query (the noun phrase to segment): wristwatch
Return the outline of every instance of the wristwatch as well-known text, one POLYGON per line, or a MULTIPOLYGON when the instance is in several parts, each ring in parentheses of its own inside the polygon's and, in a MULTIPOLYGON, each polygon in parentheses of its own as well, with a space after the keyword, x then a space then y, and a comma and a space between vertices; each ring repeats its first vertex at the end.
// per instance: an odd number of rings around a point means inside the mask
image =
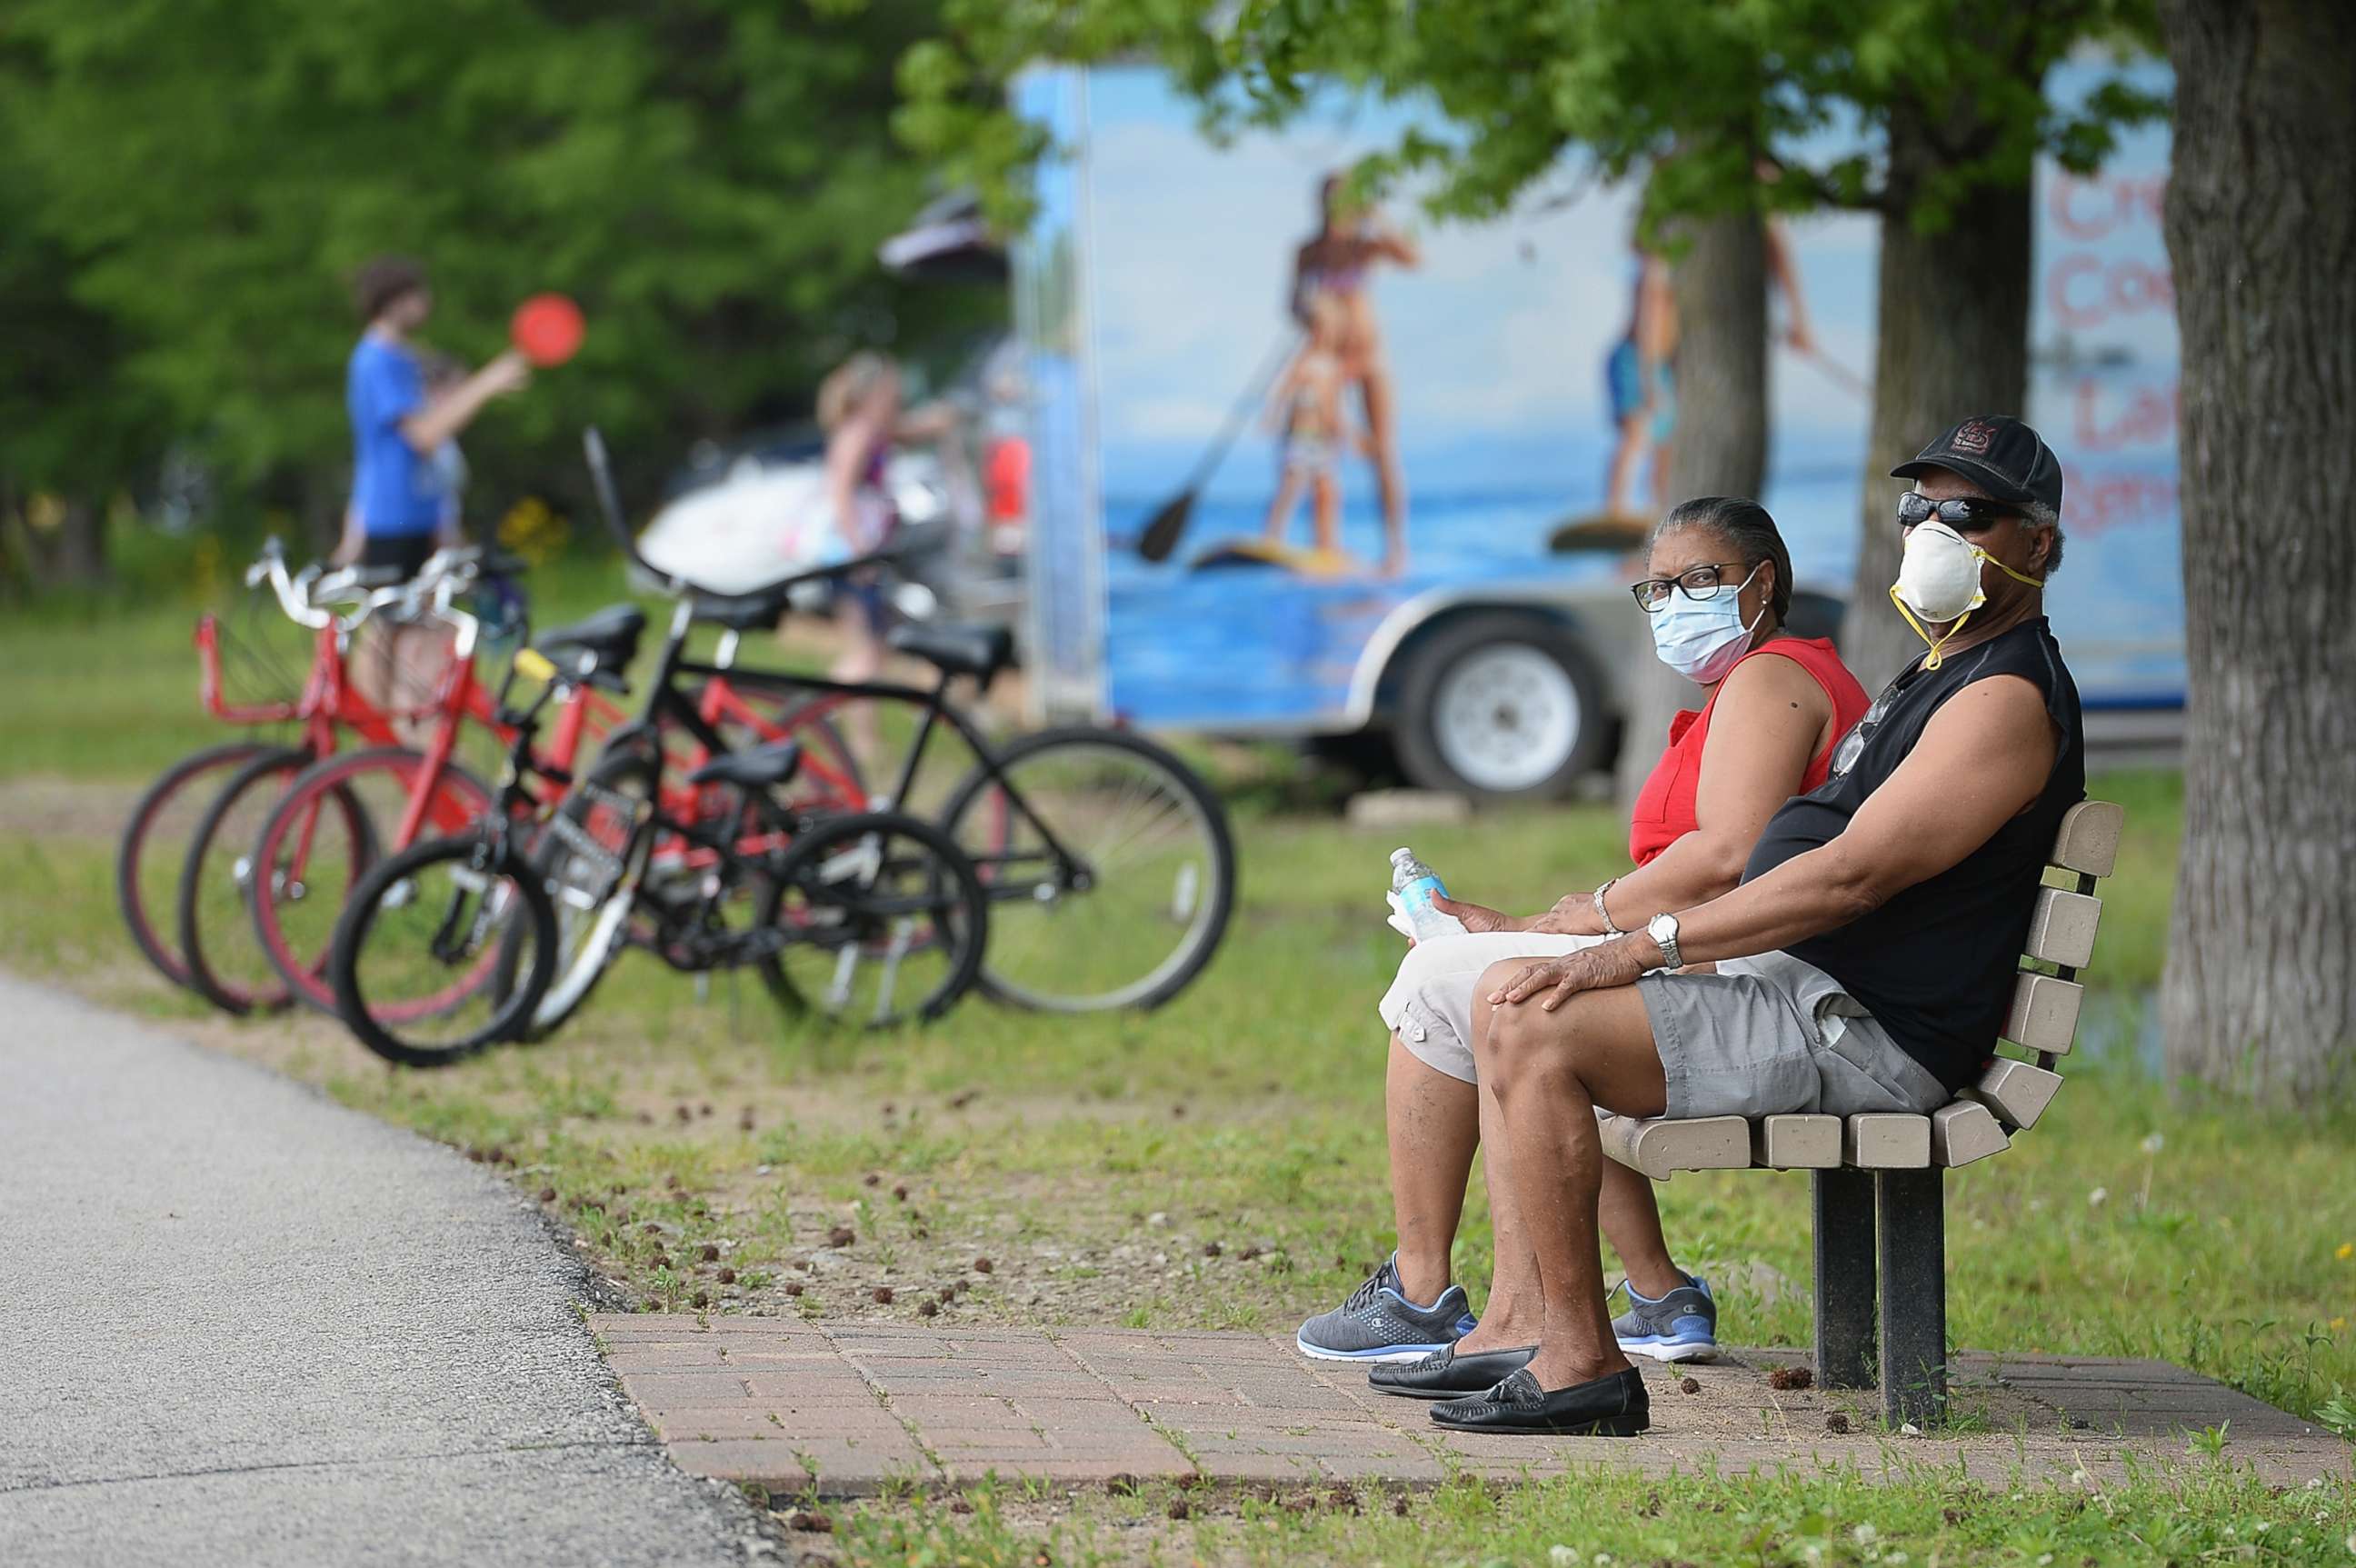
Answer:
POLYGON ((1595 889, 1591 897, 1592 909, 1603 928, 1605 934, 1615 936, 1628 934, 1612 921, 1605 904, 1605 897, 1619 878, 1615 877, 1610 879, 1595 889))
POLYGON ((1645 926, 1645 931, 1655 942, 1663 954, 1663 969, 1673 971, 1682 968, 1683 962, 1678 944, 1679 922, 1674 914, 1664 912, 1654 917, 1645 926))

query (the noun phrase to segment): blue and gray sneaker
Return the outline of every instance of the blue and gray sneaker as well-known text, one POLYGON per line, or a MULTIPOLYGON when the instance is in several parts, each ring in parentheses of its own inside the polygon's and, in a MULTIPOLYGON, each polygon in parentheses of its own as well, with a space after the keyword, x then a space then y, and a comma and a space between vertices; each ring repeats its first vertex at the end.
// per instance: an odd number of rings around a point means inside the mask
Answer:
POLYGON ((1338 1308, 1307 1319, 1295 1337, 1299 1351, 1312 1358, 1375 1361, 1414 1359, 1451 1345, 1472 1330, 1477 1324, 1462 1287, 1451 1284, 1433 1305, 1424 1306, 1408 1301, 1403 1292, 1394 1254, 1338 1308))
POLYGON ((1631 1303, 1631 1310, 1613 1319, 1613 1329, 1622 1351, 1666 1362, 1701 1362, 1714 1359, 1719 1352, 1715 1334, 1717 1307, 1707 1282, 1700 1276, 1687 1274, 1687 1284, 1670 1291, 1657 1300, 1644 1297, 1631 1284, 1622 1283, 1631 1303))

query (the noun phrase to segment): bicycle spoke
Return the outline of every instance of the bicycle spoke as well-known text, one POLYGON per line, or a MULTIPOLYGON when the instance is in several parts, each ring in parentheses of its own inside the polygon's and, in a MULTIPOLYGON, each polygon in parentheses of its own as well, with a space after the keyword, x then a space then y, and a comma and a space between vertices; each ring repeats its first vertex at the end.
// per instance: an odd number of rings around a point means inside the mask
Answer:
POLYGON ((1157 1001, 1192 974, 1216 941, 1230 895, 1223 827, 1181 770, 1151 747, 1110 735, 1075 730, 1012 751, 1001 773, 960 802, 954 832, 984 870, 991 890, 992 927, 984 975, 995 993, 1023 1004, 1059 1010, 1090 1010, 1157 1001))

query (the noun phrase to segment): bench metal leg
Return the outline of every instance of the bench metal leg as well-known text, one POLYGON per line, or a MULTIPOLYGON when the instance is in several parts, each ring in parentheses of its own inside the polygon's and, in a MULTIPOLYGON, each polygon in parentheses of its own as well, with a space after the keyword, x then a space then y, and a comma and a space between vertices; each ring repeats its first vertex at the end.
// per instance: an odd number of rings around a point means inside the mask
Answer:
POLYGON ((1858 1388, 1870 1386, 1875 1346, 1876 1262, 1874 1230, 1875 1195, 1873 1178, 1867 1171, 1820 1168, 1813 1176, 1816 1378, 1824 1387, 1858 1388))
POLYGON ((1875 1176, 1881 1290, 1879 1333, 1885 1417, 1892 1423, 1910 1423, 1926 1430, 1943 1419, 1946 1393, 1943 1170, 1935 1168, 1880 1171, 1875 1176))

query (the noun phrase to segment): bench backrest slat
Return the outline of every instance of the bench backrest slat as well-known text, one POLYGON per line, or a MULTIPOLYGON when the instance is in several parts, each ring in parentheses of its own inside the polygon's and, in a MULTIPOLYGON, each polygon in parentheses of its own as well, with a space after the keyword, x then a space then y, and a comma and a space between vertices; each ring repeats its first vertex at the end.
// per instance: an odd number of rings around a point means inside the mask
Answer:
POLYGON ((2017 980, 2014 998, 2002 1038, 2030 1051, 2061 1055, 2071 1051, 2084 993, 2083 985, 2041 973, 2022 973, 2017 980))
POLYGON ((2039 891, 2026 946, 2029 957, 2073 970, 2083 968, 2090 961, 2102 908, 2099 897, 2046 886, 2039 891))
POLYGON ((1984 1070, 1976 1088, 1965 1090, 1966 1096, 1987 1105, 2006 1126, 2019 1130, 2031 1128, 2051 1101, 2062 1081, 2060 1074, 2008 1058, 1997 1058, 1984 1070))
POLYGON ((2113 875, 2123 831, 2124 808, 2109 801, 2084 800, 2070 808, 2062 821, 2050 864, 2098 879, 2113 875))

